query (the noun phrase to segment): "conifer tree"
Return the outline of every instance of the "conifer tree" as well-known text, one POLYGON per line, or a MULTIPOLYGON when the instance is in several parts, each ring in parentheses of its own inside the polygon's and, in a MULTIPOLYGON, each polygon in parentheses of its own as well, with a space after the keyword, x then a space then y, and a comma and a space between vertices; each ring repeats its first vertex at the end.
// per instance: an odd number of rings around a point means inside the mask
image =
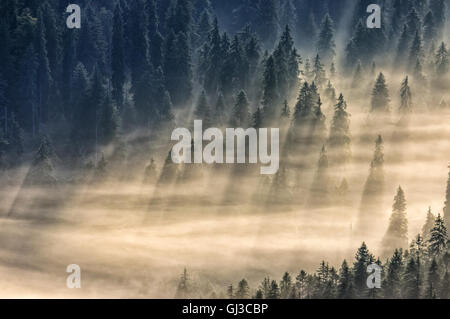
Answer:
POLYGON ((321 29, 319 33, 317 45, 317 51, 319 56, 323 59, 324 63, 328 65, 334 58, 336 54, 335 49, 334 34, 333 23, 328 13, 324 18, 321 24, 321 29))
POLYGON ((444 252, 446 251, 448 238, 447 229, 443 219, 439 213, 436 219, 434 227, 432 228, 428 242, 428 250, 431 257, 437 258, 441 257, 444 252))
POLYGON ((367 283, 367 267, 374 262, 374 257, 369 251, 365 243, 362 243, 361 247, 358 250, 355 257, 355 261, 353 265, 353 276, 355 292, 355 297, 360 298, 367 298, 368 291, 366 281, 367 283))
POLYGON ((389 94, 385 78, 383 74, 384 73, 380 73, 377 79, 374 87, 372 91, 371 108, 371 112, 380 113, 389 111, 389 103, 390 101, 389 94))
POLYGON ((238 299, 248 299, 250 296, 250 289, 248 283, 245 279, 243 279, 238 283, 238 287, 237 290, 235 294, 235 298, 238 299))
POLYGON ((404 263, 402 254, 402 250, 395 249, 394 253, 388 262, 385 281, 384 286, 384 297, 390 299, 397 299, 401 298, 401 282, 403 271, 404 263))
POLYGON ((326 76, 324 68, 321 62, 321 59, 319 55, 316 55, 314 62, 314 66, 313 70, 314 76, 314 82, 320 89, 324 83, 326 79, 325 76, 326 76))
POLYGON ((420 272, 419 268, 421 263, 418 264, 418 260, 414 259, 415 258, 410 258, 405 269, 405 272, 402 279, 403 279, 402 297, 409 299, 420 299, 421 281, 420 272))
POLYGON ((447 48, 444 42, 442 42, 436 54, 435 59, 435 64, 436 72, 439 77, 443 76, 447 74, 449 70, 449 56, 447 48))
POLYGON ((436 220, 436 216, 432 213, 431 208, 430 206, 427 213, 426 221, 422 228, 422 236, 427 242, 429 239, 431 234, 431 230, 434 228, 436 220))
MULTIPOLYGON (((444 219, 447 230, 450 226, 450 171, 449 173, 446 191, 446 197, 444 205, 444 219)), ((450 166, 449 164, 449 168, 450 170, 450 166)))
POLYGON ((272 280, 270 284, 270 287, 268 293, 267 299, 279 299, 280 297, 280 290, 278 285, 276 281, 274 280, 272 280))
POLYGON ((411 112, 412 110, 412 99, 411 88, 410 90, 408 78, 407 76, 403 81, 401 85, 400 93, 401 101, 399 112, 402 114, 407 114, 411 112))
POLYGON ((292 281, 292 279, 289 273, 287 272, 286 271, 280 283, 280 298, 282 299, 286 299, 290 298, 292 291, 293 286, 292 281))
POLYGON ((325 146, 323 146, 318 163, 316 174, 310 191, 311 192, 310 203, 311 206, 324 206, 328 204, 330 199, 329 196, 329 189, 328 162, 328 158, 325 146))
POLYGON ((381 217, 382 201, 385 186, 384 167, 384 153, 383 140, 381 136, 378 136, 376 143, 373 159, 371 162, 369 175, 364 187, 361 203, 360 212, 357 230, 361 234, 365 234, 369 233, 369 225, 375 216, 381 217))
POLYGON ((408 246, 408 223, 406 215, 406 201, 404 192, 400 186, 397 191, 397 195, 395 196, 392 210, 393 212, 390 219, 390 223, 387 231, 383 239, 382 245, 384 249, 384 255, 390 254, 394 249, 400 249, 398 248, 406 249, 408 246))
POLYGON ((405 67, 405 63, 404 56, 408 51, 410 47, 411 39, 412 35, 409 31, 407 25, 405 24, 398 43, 397 50, 397 55, 396 55, 394 67, 398 69, 401 69, 405 67))
POLYGON ((409 56, 409 62, 410 68, 411 68, 416 65, 417 61, 421 61, 423 57, 424 53, 423 52, 422 40, 418 31, 416 33, 410 49, 409 56))
POLYGON ((277 116, 277 107, 279 99, 278 89, 274 59, 271 55, 266 63, 265 68, 264 74, 263 89, 263 98, 262 102, 265 120, 269 122, 274 120, 277 116))
POLYGON ((212 118, 211 109, 208 103, 207 98, 205 91, 202 91, 202 92, 198 100, 197 106, 195 110, 195 116, 197 120, 203 120, 203 127, 207 127, 207 128, 211 127, 212 123, 212 118))
POLYGON ((328 144, 332 161, 332 163, 340 164, 344 164, 349 161, 351 156, 351 152, 350 121, 350 116, 347 111, 347 104, 342 94, 341 93, 335 106, 335 111, 330 129, 330 134, 328 140, 328 144))
POLYGON ((244 91, 240 91, 236 98, 236 102, 233 109, 231 118, 232 126, 238 128, 245 128, 249 127, 249 104, 246 93, 244 91))
POLYGON ((426 288, 425 294, 425 298, 430 299, 437 299, 438 295, 438 291, 440 280, 439 271, 439 267, 437 262, 435 258, 433 258, 428 269, 426 288))
POLYGON ((354 298, 354 294, 353 279, 351 269, 349 268, 346 260, 344 260, 344 261, 339 272, 339 282, 337 288, 337 298, 342 299, 350 299, 354 298))
POLYGON ((434 17, 432 11, 429 11, 425 17, 424 20, 424 31, 423 36, 425 43, 425 48, 428 49, 433 41, 436 39, 437 32, 435 24, 434 17))

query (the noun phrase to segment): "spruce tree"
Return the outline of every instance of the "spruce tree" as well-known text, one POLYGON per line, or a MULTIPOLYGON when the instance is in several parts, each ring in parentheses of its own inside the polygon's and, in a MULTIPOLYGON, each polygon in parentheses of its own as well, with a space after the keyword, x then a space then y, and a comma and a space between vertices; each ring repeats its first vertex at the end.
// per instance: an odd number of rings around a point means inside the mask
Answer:
POLYGON ((314 61, 314 66, 313 70, 314 76, 314 82, 320 89, 324 83, 326 79, 325 76, 326 76, 324 68, 322 62, 321 64, 321 59, 319 55, 320 54, 317 54, 314 61))
POLYGON ((371 112, 378 113, 389 112, 389 103, 390 101, 389 94, 385 78, 383 74, 384 73, 380 73, 377 79, 374 87, 372 91, 371 108, 371 112))
POLYGON ((424 55, 422 43, 422 40, 418 31, 416 33, 410 49, 409 56, 409 63, 410 69, 411 69, 415 66, 417 61, 421 61, 424 55))
POLYGON ((447 229, 443 219, 439 213, 436 219, 434 226, 430 232, 430 236, 428 240, 428 249, 430 256, 434 258, 438 258, 442 256, 442 254, 446 252, 448 238, 447 229))
POLYGON ((405 269, 405 272, 402 279, 403 279, 402 297, 409 299, 419 299, 420 297, 421 284, 420 271, 419 269, 420 265, 416 259, 410 258, 405 269))
POLYGON ((361 246, 358 250, 355 257, 355 261, 353 265, 353 277, 355 292, 355 298, 367 298, 368 294, 367 281, 367 267, 375 261, 374 257, 369 251, 364 241, 361 246))
POLYGON ((384 256, 386 256, 396 249, 406 249, 408 246, 408 223, 406 213, 406 201, 404 192, 400 186, 397 191, 397 194, 394 199, 394 203, 392 209, 393 212, 391 216, 389 226, 387 231, 383 239, 382 245, 384 250, 384 256))
POLYGON ((390 259, 387 266, 386 277, 383 289, 384 293, 384 297, 390 299, 397 299, 401 298, 402 278, 404 264, 401 250, 395 249, 393 256, 390 259))
POLYGON ((430 299, 437 299, 438 295, 439 284, 440 282, 439 267, 437 262, 435 258, 433 258, 428 269, 427 280, 427 281, 425 289, 425 298, 430 299))
POLYGON ((202 92, 198 100, 196 109, 194 114, 196 118, 196 120, 202 120, 203 122, 203 127, 207 128, 211 127, 212 123, 212 118, 211 109, 208 103, 207 97, 205 91, 202 91, 202 92))
MULTIPOLYGON (((446 197, 444 205, 444 219, 446 227, 449 228, 450 226, 450 171, 449 173, 446 191, 446 197)), ((450 166, 449 164, 449 168, 450 170, 450 166)))
POLYGON ((399 112, 402 114, 407 114, 411 112, 412 110, 412 97, 411 90, 409 86, 408 76, 402 82, 400 91, 401 103, 399 108, 399 112))
POLYGON ((335 110, 331 126, 328 140, 328 144, 330 152, 331 159, 333 164, 345 164, 350 160, 351 154, 350 120, 350 115, 347 111, 347 104, 342 94, 341 93, 335 106, 335 110))
POLYGON ((329 15, 327 14, 322 21, 318 38, 317 47, 317 51, 320 57, 323 59, 324 63, 328 65, 334 58, 336 54, 335 50, 336 46, 334 40, 334 34, 333 23, 329 15))
POLYGON ((431 231, 434 228, 436 220, 436 216, 432 213, 431 208, 430 206, 427 213, 426 221, 422 228, 422 237, 427 241, 430 239, 431 231))
POLYGON ((384 154, 383 139, 379 135, 376 141, 374 156, 371 162, 369 175, 364 187, 361 203, 357 230, 360 235, 364 235, 370 232, 370 226, 374 218, 379 218, 383 217, 381 212, 382 208, 382 204, 385 185, 384 168, 384 154))
POLYGON ((354 298, 354 294, 353 279, 352 272, 348 265, 346 260, 344 260, 342 264, 341 268, 339 272, 339 282, 337 288, 337 298, 342 299, 352 299, 354 298))
POLYGON ((262 102, 265 120, 269 123, 277 118, 277 107, 279 100, 278 87, 277 83, 275 66, 274 59, 271 55, 266 63, 265 68, 264 74, 263 89, 263 98, 262 102))
POLYGON ((250 289, 248 283, 245 279, 243 279, 238 283, 238 287, 236 292, 234 296, 237 299, 249 299, 250 297, 250 289))
POLYGON ((249 127, 249 113, 249 104, 246 93, 243 91, 239 92, 239 93, 236 98, 236 102, 233 109, 231 119, 232 124, 231 122, 232 127, 239 128, 245 128, 249 127))
POLYGON ((316 207, 320 207, 329 204, 329 184, 328 165, 329 167, 327 152, 325 146, 323 146, 320 155, 315 176, 310 190, 310 205, 316 207))
POLYGON ((447 48, 444 42, 442 42, 436 54, 435 59, 435 66, 436 72, 439 77, 445 76, 448 73, 449 69, 449 56, 447 48))

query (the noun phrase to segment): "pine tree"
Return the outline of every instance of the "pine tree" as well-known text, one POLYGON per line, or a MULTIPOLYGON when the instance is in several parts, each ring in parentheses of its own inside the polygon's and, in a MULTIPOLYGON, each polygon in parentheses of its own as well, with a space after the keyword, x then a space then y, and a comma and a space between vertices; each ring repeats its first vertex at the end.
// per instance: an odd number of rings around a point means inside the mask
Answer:
POLYGON ((101 110, 100 113, 99 123, 100 133, 101 142, 106 145, 114 141, 118 135, 119 125, 119 118, 116 107, 111 101, 109 97, 106 97, 101 110))
POLYGON ((220 125, 224 125, 226 122, 227 107, 226 106, 224 97, 222 93, 219 93, 216 103, 215 108, 215 112, 214 112, 216 120, 216 123, 220 125))
POLYGON ((241 128, 245 128, 249 127, 249 104, 246 93, 244 91, 240 91, 236 98, 236 102, 233 109, 231 119, 232 124, 231 122, 232 127, 241 128))
POLYGON ((267 299, 280 299, 280 290, 278 285, 276 281, 274 280, 272 280, 270 284, 270 288, 268 292, 267 299))
POLYGON ((342 94, 341 93, 335 106, 335 111, 330 129, 330 134, 328 140, 328 144, 332 161, 332 163, 341 164, 345 164, 350 160, 351 154, 350 120, 350 115, 347 111, 347 104, 342 94))
POLYGON ((382 203, 385 185, 384 170, 384 155, 383 140, 381 136, 378 136, 376 143, 373 159, 371 163, 369 176, 365 184, 362 196, 358 225, 357 229, 360 234, 366 234, 370 233, 370 224, 375 216, 381 217, 382 203))
POLYGON ((401 298, 401 283, 403 271, 404 264, 401 250, 396 249, 393 255, 390 259, 388 263, 385 282, 383 287, 384 293, 385 298, 392 299, 397 299, 401 298))
POLYGON ((444 0, 430 0, 429 7, 432 12, 435 19, 436 27, 438 31, 439 38, 442 34, 443 30, 446 20, 445 14, 446 10, 446 5, 444 0))
POLYGON ((376 113, 385 112, 389 112, 389 103, 390 101, 388 89, 386 83, 385 77, 384 77, 383 73, 380 73, 377 79, 374 87, 372 91, 371 108, 371 112, 378 112, 376 113))
POLYGON ((236 292, 235 297, 237 299, 249 299, 250 295, 250 289, 248 283, 245 279, 242 279, 238 284, 238 288, 236 292))
POLYGON ((286 299, 290 298, 292 291, 293 288, 292 279, 289 273, 287 272, 286 271, 280 283, 280 298, 282 299, 286 299))
POLYGON ((366 285, 367 277, 367 267, 374 262, 374 256, 369 252, 365 243, 362 243, 361 247, 358 250, 355 257, 355 261, 353 265, 353 277, 355 292, 355 297, 360 298, 367 298, 367 283, 366 285))
POLYGON ((415 36, 410 49, 409 58, 409 64, 411 67, 416 65, 416 61, 421 61, 424 55, 422 43, 422 40, 420 36, 419 32, 416 32, 415 36))
POLYGON ((431 231, 434 228, 436 220, 436 216, 432 213, 431 208, 430 206, 427 213, 426 221, 422 229, 422 237, 427 241, 430 239, 431 231))
POLYGON ((440 281, 439 271, 439 267, 437 262, 435 258, 433 258, 430 265, 428 269, 427 283, 426 285, 425 298, 430 299, 437 299, 438 293, 438 289, 440 281))
POLYGON ((120 5, 116 5, 114 13, 113 23, 112 48, 111 59, 112 81, 113 92, 112 93, 113 97, 119 108, 122 108, 123 104, 124 97, 123 93, 125 81, 125 69, 124 40, 124 36, 122 14, 121 10, 120 5))
POLYGON ((405 67, 405 63, 404 56, 409 49, 410 48, 411 36, 412 36, 408 29, 407 25, 405 24, 403 28, 403 30, 399 39, 397 50, 397 54, 395 60, 394 67, 397 69, 401 69, 405 67))
POLYGON ((153 158, 152 157, 150 161, 147 165, 144 172, 144 184, 152 184, 156 181, 157 175, 157 169, 156 164, 153 158))
POLYGON ((392 207, 393 212, 390 219, 390 223, 387 231, 383 239, 382 245, 384 249, 384 256, 388 255, 395 249, 400 249, 398 248, 406 249, 408 246, 408 223, 406 215, 406 201, 404 192, 400 186, 394 199, 393 209, 392 207))
POLYGON ((329 189, 328 162, 328 158, 325 146, 323 146, 318 163, 316 174, 313 181, 310 192, 311 192, 310 199, 310 205, 315 206, 323 206, 329 204, 329 189))
POLYGON ((203 120, 203 127, 209 128, 212 124, 212 118, 211 109, 208 103, 207 98, 205 91, 202 91, 202 92, 198 100, 197 106, 195 110, 195 116, 197 120, 203 120))
POLYGON ((324 68, 321 62, 321 59, 319 55, 317 54, 314 61, 314 66, 313 70, 314 76, 314 82, 320 89, 324 83, 326 79, 325 76, 326 76, 324 68))
POLYGON ((407 114, 411 112, 412 110, 412 96, 408 81, 408 77, 406 77, 402 83, 401 86, 400 92, 401 102, 400 106, 399 111, 402 114, 407 114))
POLYGON ((197 47, 199 47, 204 44, 207 40, 212 28, 210 13, 210 12, 206 10, 205 9, 201 15, 197 28, 198 39, 197 40, 197 47))
POLYGON ((263 97, 262 106, 263 104, 264 117, 266 121, 270 122, 277 118, 277 107, 279 99, 278 89, 274 59, 271 55, 266 63, 265 68, 264 74, 263 89, 263 97))
POLYGON ((432 11, 429 11, 425 17, 424 20, 424 30, 423 37, 425 41, 425 47, 428 49, 433 41, 436 39, 437 33, 434 18, 432 11))
POLYGON ((328 13, 324 18, 321 25, 321 29, 319 33, 317 45, 317 50, 318 54, 323 60, 325 64, 329 64, 334 58, 336 54, 335 49, 336 48, 334 40, 334 34, 333 23, 328 13))
POLYGON ((449 69, 449 55, 447 49, 447 48, 444 42, 442 42, 436 54, 435 60, 435 64, 436 72, 439 77, 444 76, 448 73, 449 69))
POLYGON ((344 260, 342 264, 341 268, 339 272, 339 282, 337 288, 337 298, 342 299, 350 299, 354 298, 354 294, 353 279, 352 273, 348 265, 346 260, 344 260))
POLYGON ((258 5, 258 22, 257 24, 260 37, 265 46, 269 49, 273 48, 278 35, 278 28, 279 30, 278 20, 277 5, 275 0, 259 0, 258 5))
POLYGON ((402 297, 409 299, 419 299, 420 297, 421 283, 420 272, 419 270, 420 264, 418 264, 414 258, 410 258, 405 269, 405 272, 402 279, 403 279, 402 297))
POLYGON ((53 147, 51 145, 47 137, 43 136, 41 140, 39 148, 33 159, 30 170, 25 180, 25 184, 30 186, 35 185, 40 185, 55 186, 57 182, 54 172, 54 167, 52 161, 52 157, 54 157, 53 147))
MULTIPOLYGON (((446 227, 449 228, 450 226, 450 171, 449 174, 447 185, 446 194, 446 199, 444 205, 444 219, 446 227)), ((449 168, 450 170, 450 165, 449 168)))
POLYGON ((186 268, 185 268, 182 275, 181 276, 178 285, 176 293, 175 298, 181 299, 188 298, 191 292, 191 284, 189 275, 186 268))
POLYGON ((362 68, 361 61, 358 61, 353 77, 352 84, 352 88, 357 88, 361 86, 363 78, 363 72, 362 68))
POLYGON ((428 241, 428 248, 430 256, 435 258, 439 258, 446 251, 447 247, 447 239, 448 241, 447 229, 443 219, 439 213, 435 221, 435 224, 430 233, 430 237, 428 241))

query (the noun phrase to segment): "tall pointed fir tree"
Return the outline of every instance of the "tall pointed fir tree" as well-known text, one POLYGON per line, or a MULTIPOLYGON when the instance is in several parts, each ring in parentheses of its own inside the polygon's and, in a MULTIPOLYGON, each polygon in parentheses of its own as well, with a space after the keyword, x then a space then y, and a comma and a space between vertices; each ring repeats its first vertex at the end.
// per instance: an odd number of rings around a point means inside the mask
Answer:
POLYGON ((366 244, 363 242, 361 246, 358 250, 355 256, 355 260, 353 264, 353 278, 355 293, 355 298, 368 298, 367 277, 367 267, 373 263, 374 263, 375 259, 374 257, 369 251, 366 244))
POLYGON ((439 78, 444 76, 448 74, 450 64, 449 55, 446 45, 443 41, 437 51, 435 58, 435 67, 436 73, 439 78))
POLYGON ((400 186, 397 191, 397 194, 394 199, 394 203, 392 208, 393 212, 391 216, 389 226, 384 237, 382 242, 383 250, 383 256, 387 256, 391 254, 395 249, 408 249, 408 223, 406 213, 406 201, 404 192, 400 186))
POLYGON ((385 78, 383 73, 380 73, 377 79, 374 87, 372 91, 371 106, 371 112, 376 113, 384 113, 389 112, 389 101, 390 103, 389 93, 385 78))
POLYGON ((386 272, 386 276, 383 287, 384 297, 390 299, 397 299, 401 298, 402 277, 404 270, 404 263, 402 254, 402 250, 395 249, 395 250, 391 258, 389 259, 386 272))
POLYGON ((421 36, 420 35, 418 31, 417 31, 415 35, 414 39, 411 45, 409 53, 409 68, 412 72, 417 62, 417 61, 421 61, 424 55, 421 36))
POLYGON ((334 35, 333 22, 328 14, 324 18, 321 25, 321 29, 318 38, 317 47, 317 51, 319 55, 323 61, 326 65, 330 64, 333 60, 336 54, 335 49, 336 47, 334 39, 334 35))
POLYGON ((409 86, 409 85, 408 75, 403 81, 401 85, 400 94, 401 101, 399 109, 400 114, 407 114, 411 112, 412 110, 412 97, 411 90, 409 86))
POLYGON ((351 157, 351 147, 350 124, 350 115, 347 111, 347 104, 342 94, 341 93, 335 106, 335 110, 330 129, 330 132, 328 140, 328 145, 330 156, 330 161, 332 165, 337 165, 344 164, 348 163, 351 157))
MULTIPOLYGON (((447 229, 450 229, 450 171, 449 173, 446 191, 446 197, 444 205, 444 219, 447 229)), ((450 166, 449 164, 449 168, 450 170, 450 166)))
POLYGON ((249 104, 246 93, 244 91, 240 91, 236 98, 236 102, 232 111, 231 119, 231 123, 230 123, 233 127, 240 128, 246 128, 250 126, 249 120, 249 104))
POLYGON ((422 236, 426 242, 427 241, 428 241, 430 237, 431 233, 431 230, 434 228, 436 220, 436 216, 432 213, 431 208, 432 207, 429 207, 426 218, 426 221, 422 228, 422 236))
POLYGON ((370 226, 374 218, 375 219, 384 217, 382 213, 384 189, 385 187, 384 164, 384 153, 383 140, 381 136, 377 137, 374 155, 370 167, 370 172, 367 180, 365 184, 362 196, 357 231, 358 235, 364 236, 370 234, 370 226))
POLYGON ((434 258, 439 258, 446 252, 448 239, 448 235, 444 220, 439 213, 436 219, 434 227, 432 228, 428 242, 428 247, 429 255, 434 258))
POLYGON ((309 205, 313 207, 323 207, 329 204, 330 200, 329 188, 330 188, 329 181, 330 183, 328 172, 328 159, 326 149, 323 145, 320 155, 315 176, 310 190, 310 194, 309 205))
POLYGON ((267 123, 271 123, 274 119, 278 118, 277 113, 278 115, 277 108, 279 101, 278 86, 277 82, 275 64, 273 56, 270 56, 267 61, 265 67, 263 85, 263 98, 262 102, 264 115, 264 119, 267 123))

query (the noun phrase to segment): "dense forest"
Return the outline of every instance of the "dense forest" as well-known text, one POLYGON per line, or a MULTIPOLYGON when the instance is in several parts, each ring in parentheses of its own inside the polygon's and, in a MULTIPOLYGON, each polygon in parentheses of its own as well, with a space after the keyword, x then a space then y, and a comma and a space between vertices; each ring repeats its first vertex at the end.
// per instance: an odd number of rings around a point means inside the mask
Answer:
MULTIPOLYGON (((143 252, 154 254, 155 273, 170 270, 170 275, 158 277, 159 286, 135 288, 129 273, 117 265, 114 271, 141 296, 174 296, 174 275, 186 266, 176 292, 176 297, 291 298, 449 298, 449 275, 450 179, 446 172, 450 155, 449 132, 450 68, 449 44, 450 2, 446 0, 83 0, 1 0, 0 7, 0 195, 1 203, 0 274, 17 273, 9 267, 25 264, 24 253, 35 251, 33 258, 54 267, 68 259, 58 242, 70 242, 69 238, 84 238, 72 250, 87 266, 93 277, 103 269, 84 255, 83 240, 99 240, 99 260, 114 260, 111 254, 101 254, 101 247, 113 247, 118 237, 126 252, 133 241, 149 244, 129 253, 140 259, 143 252), (178 127, 192 128, 194 120, 203 120, 203 128, 280 128, 280 168, 274 176, 262 176, 254 165, 176 164, 171 160, 171 132, 178 127), (382 289, 367 289, 367 267, 374 263, 383 266, 382 289), (81 29, 68 29, 66 7, 74 1, 81 7, 81 29), (244 264, 214 274, 213 255, 219 253, 223 268, 232 263, 231 255, 248 254, 244 264), (381 28, 367 27, 367 7, 374 2, 381 7, 381 28), (305 268, 293 279, 288 271, 279 282, 266 275, 279 273, 281 269, 305 268), (199 265, 187 256, 192 247, 198 248, 193 255, 204 261, 199 265), (335 267, 324 261, 315 273, 312 265, 330 257, 335 267), (225 287, 240 274, 251 277, 225 287), (210 252, 212 243, 227 249, 210 252), (177 258, 166 268, 166 258, 177 258), (191 266, 200 278, 191 278, 191 266), (298 256, 315 252, 311 259, 298 256), (349 259, 359 246, 354 262, 349 259), (287 255, 276 263, 277 254, 287 255), (386 204, 394 198, 392 209, 386 204)), ((102 294, 98 288, 92 288, 91 294, 102 294)))

